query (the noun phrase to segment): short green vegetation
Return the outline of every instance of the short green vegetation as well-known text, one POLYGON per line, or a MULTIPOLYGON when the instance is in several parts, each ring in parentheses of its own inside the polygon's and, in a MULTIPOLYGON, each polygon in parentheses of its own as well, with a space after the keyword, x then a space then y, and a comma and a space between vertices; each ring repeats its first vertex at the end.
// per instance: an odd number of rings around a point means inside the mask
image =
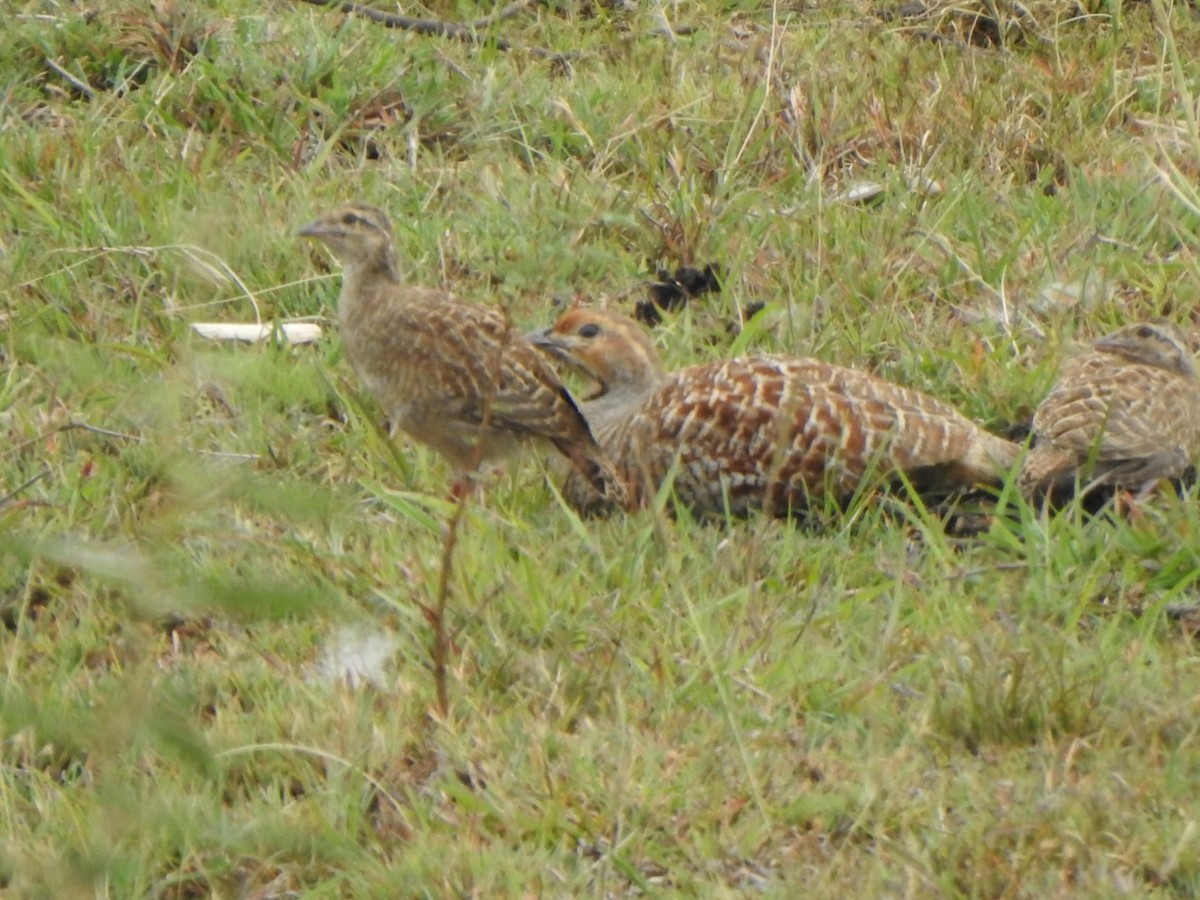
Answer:
MULTIPOLYGON (((993 429, 1026 420, 1077 343, 1152 314, 1190 325, 1200 297, 1199 27, 1188 3, 1032 3, 760 2, 530 3, 478 28, 483 44, 415 34, 305 3, 21 0, 6 7, 0 42, 0 894, 16 897, 394 897, 399 896, 1200 897, 1200 646, 1168 610, 1194 602, 1200 573, 1200 507, 1194 494, 1154 496, 1124 518, 1043 517, 1009 497, 1010 514, 977 539, 948 537, 938 516, 896 499, 867 498, 822 531, 758 520, 716 527, 645 513, 596 522, 577 520, 555 497, 556 475, 536 458, 511 464, 464 513, 450 582, 447 713, 439 712, 429 650, 449 502, 447 469, 429 453, 389 442, 342 356, 331 317, 340 279, 329 257, 294 231, 330 204, 358 198, 388 209, 408 276, 508 310, 521 329, 544 325, 574 299, 633 308, 654 268, 720 262, 724 288, 664 317, 655 339, 672 366, 752 350, 799 353, 858 366, 943 397, 993 429), (191 321, 254 322, 317 320, 327 336, 310 346, 214 343, 191 333, 191 321), (746 308, 766 306, 739 334, 746 308)), ((498 10, 466 0, 434 0, 407 13, 468 23, 498 10)))

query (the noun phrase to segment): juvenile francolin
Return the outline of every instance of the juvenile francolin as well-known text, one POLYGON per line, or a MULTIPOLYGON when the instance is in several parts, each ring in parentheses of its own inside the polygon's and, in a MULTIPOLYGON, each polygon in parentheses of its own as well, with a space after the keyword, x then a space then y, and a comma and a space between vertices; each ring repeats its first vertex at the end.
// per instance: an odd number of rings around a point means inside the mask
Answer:
MULTIPOLYGON (((776 516, 801 514, 829 500, 842 505, 870 478, 893 479, 900 473, 919 491, 936 496, 1000 481, 1014 464, 1020 448, 979 428, 946 403, 855 370, 811 359, 780 356, 751 356, 696 365, 673 372, 665 371, 647 335, 634 321, 613 312, 581 308, 564 314, 552 327, 530 335, 531 341, 595 382, 599 389, 580 404, 597 438, 626 485, 630 505, 642 504, 674 473, 675 498, 699 515, 744 515, 757 509, 776 516)), ((564 493, 570 503, 586 511, 606 503, 576 477, 568 476, 564 493)))
POLYGON ((1059 499, 1078 490, 1084 492, 1103 486, 1140 492, 1162 479, 1178 479, 1200 459, 1200 384, 1186 338, 1177 326, 1165 321, 1130 324, 1096 341, 1091 350, 1069 361, 1054 387, 1037 409, 1033 422, 1034 444, 1023 465, 1019 480, 1020 489, 1030 497, 1059 499))
POLYGON ((299 234, 324 242, 343 265, 343 283, 338 305, 338 321, 347 356, 396 429, 442 454, 459 478, 456 487, 480 464, 502 458, 527 441, 549 442, 573 464, 591 488, 607 498, 614 485, 613 474, 576 403, 545 359, 500 312, 460 300, 448 292, 403 283, 396 267, 390 222, 383 212, 367 205, 351 204, 334 209, 302 228, 299 234))

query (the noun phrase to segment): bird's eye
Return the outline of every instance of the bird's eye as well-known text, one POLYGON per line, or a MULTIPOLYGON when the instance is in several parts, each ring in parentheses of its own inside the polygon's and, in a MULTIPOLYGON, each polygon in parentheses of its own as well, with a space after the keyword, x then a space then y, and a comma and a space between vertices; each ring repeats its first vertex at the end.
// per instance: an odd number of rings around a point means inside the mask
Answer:
POLYGON ((1149 326, 1143 325, 1136 332, 1138 338, 1143 339, 1149 339, 1153 337, 1155 333, 1153 328, 1149 326))
POLYGON ((600 327, 594 323, 587 323, 578 328, 578 335, 585 338, 592 338, 598 335, 600 331, 600 327))
POLYGON ((357 215, 351 212, 346 212, 341 219, 343 225, 352 226, 361 222, 361 218, 357 215))

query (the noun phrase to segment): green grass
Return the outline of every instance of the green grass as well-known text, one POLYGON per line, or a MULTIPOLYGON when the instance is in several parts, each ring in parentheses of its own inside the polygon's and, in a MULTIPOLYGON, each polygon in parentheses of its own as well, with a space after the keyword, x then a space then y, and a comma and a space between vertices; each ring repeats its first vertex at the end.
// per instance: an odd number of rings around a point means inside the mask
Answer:
MULTIPOLYGON (((448 474, 427 451, 388 444, 349 370, 334 332, 314 347, 214 345, 190 333, 188 321, 329 318, 340 280, 328 257, 294 236, 324 206, 357 197, 389 209, 408 276, 508 310, 522 329, 546 324, 573 297, 631 307, 653 266, 720 261, 726 288, 667 321, 655 338, 671 365, 753 350, 815 354, 930 391, 992 427, 1028 416, 1077 342, 1153 313, 1191 324, 1199 295, 1196 104, 1200 34, 1186 5, 1098 2, 1082 23, 1038 2, 1024 21, 1005 3, 1006 47, 972 46, 954 15, 883 19, 871 3, 666 2, 623 11, 589 3, 535 5, 490 30, 517 45, 579 54, 570 64, 396 31, 301 3, 101 4, 92 11, 48 0, 14 5, 0 40, 0 464, 0 892, 16 897, 525 896, 1200 896, 1199 649, 1165 607, 1194 600, 1200 568, 1197 497, 1154 497, 1133 520, 1046 519, 1021 506, 979 540, 956 542, 923 510, 872 499, 818 532, 762 520, 715 527, 646 514, 582 523, 557 501, 546 466, 530 458, 494 480, 461 521, 450 603, 449 712, 437 712, 426 610, 437 601, 448 474), (330 646, 358 633, 385 635, 393 651, 381 680, 353 687, 318 677, 330 646), (886 187, 876 206, 838 202, 838 193, 865 181, 886 187), (767 311, 737 338, 726 326, 755 300, 767 311), (657 32, 657 11, 696 31, 673 42, 657 32), (1078 304, 1042 297, 1052 284, 1077 288, 1078 304)), ((424 12, 462 22, 491 12, 488 5, 432 1, 424 12)))

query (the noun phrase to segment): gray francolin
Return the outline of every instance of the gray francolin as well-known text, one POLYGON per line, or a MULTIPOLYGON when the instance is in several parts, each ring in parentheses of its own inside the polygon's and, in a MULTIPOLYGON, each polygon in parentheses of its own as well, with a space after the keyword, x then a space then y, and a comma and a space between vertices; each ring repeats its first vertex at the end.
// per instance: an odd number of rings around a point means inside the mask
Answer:
POLYGON ((396 428, 441 454, 462 479, 481 464, 502 458, 527 441, 546 441, 569 459, 590 486, 606 497, 615 483, 612 470, 592 435, 588 423, 548 362, 500 312, 463 301, 448 292, 405 284, 400 279, 395 261, 391 224, 382 210, 352 203, 330 211, 298 232, 325 243, 343 265, 343 283, 338 305, 338 323, 348 359, 396 428))
POLYGON ((1129 325, 1095 342, 1091 350, 1069 361, 1054 387, 1035 412, 1033 423, 1033 446, 1023 463, 1018 485, 1029 497, 1058 499, 1064 495, 1101 486, 1139 491, 1162 479, 1178 479, 1200 459, 1200 385, 1187 340, 1178 327, 1164 320, 1129 325))
MULTIPOLYGON (((598 391, 580 404, 599 442, 625 482, 630 505, 643 504, 671 475, 676 499, 699 515, 743 515, 758 510, 778 516, 806 513, 828 501, 841 505, 874 476, 884 480, 902 474, 918 491, 941 495, 983 484, 997 484, 1014 464, 1020 448, 981 429, 944 402, 855 370, 811 359, 780 356, 751 356, 696 365, 673 372, 665 371, 649 338, 636 323, 620 314, 594 309, 580 309, 563 314, 551 328, 529 335, 532 341, 598 384, 598 391)), ((576 477, 568 477, 564 492, 571 505, 587 510, 605 502, 576 477)))

